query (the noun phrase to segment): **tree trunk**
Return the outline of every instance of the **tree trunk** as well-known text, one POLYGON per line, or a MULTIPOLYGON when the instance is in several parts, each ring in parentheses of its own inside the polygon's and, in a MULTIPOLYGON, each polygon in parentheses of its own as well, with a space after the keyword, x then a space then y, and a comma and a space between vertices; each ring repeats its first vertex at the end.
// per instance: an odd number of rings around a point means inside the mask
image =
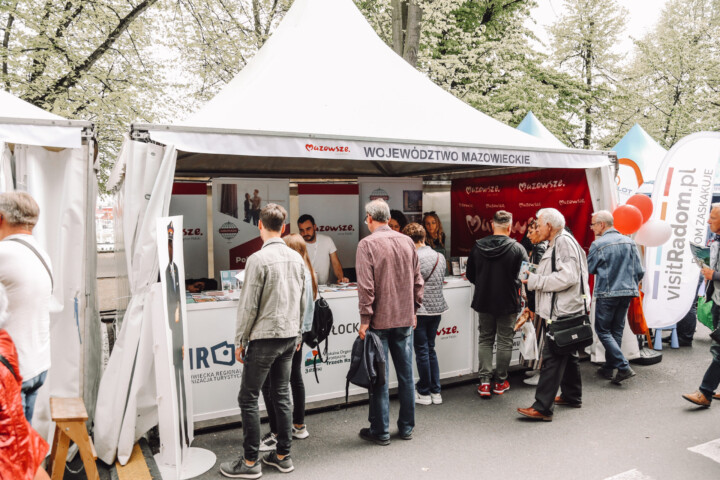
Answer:
POLYGON ((5 81, 6 87, 9 91, 11 86, 8 77, 8 61, 9 54, 8 50, 12 27, 14 20, 14 16, 12 12, 8 14, 8 18, 4 34, 2 46, 2 74, 5 81))
MULTIPOLYGON (((593 78, 592 74, 593 64, 593 45, 592 40, 588 39, 585 42, 584 58, 586 90, 589 96, 586 102, 585 115, 586 113, 585 124, 585 128, 583 140, 583 148, 590 149, 592 136, 592 129, 593 123, 591 115, 592 115, 592 104, 593 78)), ((592 20, 590 23, 591 34, 592 34, 594 23, 592 20)))
POLYGON ((418 5, 416 0, 408 0, 408 5, 407 22, 403 57, 408 63, 414 67, 417 67, 417 61, 420 37, 420 24, 422 16, 422 10, 418 5))
POLYGON ((403 6, 404 0, 392 0, 392 48, 398 55, 403 56, 404 37, 403 24, 403 6))

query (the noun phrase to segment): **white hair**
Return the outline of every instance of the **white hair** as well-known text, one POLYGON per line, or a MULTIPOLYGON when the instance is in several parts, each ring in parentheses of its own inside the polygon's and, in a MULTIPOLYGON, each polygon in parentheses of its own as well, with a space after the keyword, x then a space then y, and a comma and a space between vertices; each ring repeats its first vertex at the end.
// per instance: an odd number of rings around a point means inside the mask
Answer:
POLYGON ((565 226, 565 219, 561 212, 556 209, 552 208, 544 208, 537 211, 538 224, 546 224, 550 225, 553 231, 562 230, 565 226))
POLYGON ((8 318, 8 299, 5 287, 0 282, 0 329, 4 328, 8 318))
POLYGON ((377 222, 384 223, 388 222, 391 218, 390 209, 388 205, 384 200, 380 199, 376 199, 366 204, 365 209, 366 213, 371 216, 372 220, 377 222))
POLYGON ((594 213, 593 216, 596 222, 603 222, 606 226, 611 227, 613 226, 614 220, 612 213, 606 210, 601 210, 594 213))

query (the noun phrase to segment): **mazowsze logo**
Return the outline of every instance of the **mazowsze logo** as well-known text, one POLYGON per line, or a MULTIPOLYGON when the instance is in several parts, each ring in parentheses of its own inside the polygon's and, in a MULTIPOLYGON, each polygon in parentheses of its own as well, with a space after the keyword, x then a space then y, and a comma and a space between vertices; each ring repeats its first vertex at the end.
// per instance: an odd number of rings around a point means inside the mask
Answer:
POLYGON ((332 226, 328 225, 322 225, 318 227, 318 231, 323 232, 351 232, 355 230, 353 225, 336 225, 332 226))
POLYGON ((500 193, 500 185, 492 185, 490 186, 466 186, 466 194, 483 193, 500 193))
POLYGON ((233 239, 238 233, 238 229, 236 225, 231 222, 226 222, 222 224, 218 231, 222 238, 229 240, 233 239))
POLYGON ((350 151, 349 147, 345 146, 333 146, 323 145, 305 144, 306 151, 311 152, 315 151, 320 152, 330 152, 345 153, 349 153, 350 151))
POLYGON ((559 188, 566 187, 566 185, 562 179, 558 180, 553 180, 545 182, 540 182, 528 183, 522 182, 518 184, 518 188, 520 192, 535 190, 546 190, 559 188))

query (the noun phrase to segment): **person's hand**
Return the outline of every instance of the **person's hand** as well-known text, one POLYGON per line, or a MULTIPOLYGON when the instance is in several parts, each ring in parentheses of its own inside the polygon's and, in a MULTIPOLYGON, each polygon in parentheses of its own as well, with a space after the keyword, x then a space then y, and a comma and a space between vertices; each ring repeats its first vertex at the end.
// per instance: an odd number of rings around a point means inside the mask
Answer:
POLYGON ((701 270, 701 272, 704 278, 709 281, 710 280, 711 280, 714 273, 714 272, 715 271, 708 267, 703 267, 701 270))
POLYGON ((358 333, 359 337, 363 340, 365 339, 366 333, 369 327, 369 324, 365 324, 361 325, 359 330, 358 333))
POLYGON ((528 283, 528 279, 526 277, 525 279, 521 279, 521 283, 523 284, 527 284, 528 283))
POLYGON ((303 341, 299 342, 296 348, 296 351, 300 351, 300 350, 302 346, 302 342, 303 341))
POLYGON ((531 316, 532 312, 527 308, 525 308, 521 315, 518 318, 514 328, 514 331, 518 331, 526 322, 531 316))
POLYGON ((344 277, 340 279, 340 283, 350 283, 350 280, 346 277, 344 277))
POLYGON ((236 352, 235 353, 236 359, 239 363, 244 364, 244 347, 240 346, 236 348, 236 352))

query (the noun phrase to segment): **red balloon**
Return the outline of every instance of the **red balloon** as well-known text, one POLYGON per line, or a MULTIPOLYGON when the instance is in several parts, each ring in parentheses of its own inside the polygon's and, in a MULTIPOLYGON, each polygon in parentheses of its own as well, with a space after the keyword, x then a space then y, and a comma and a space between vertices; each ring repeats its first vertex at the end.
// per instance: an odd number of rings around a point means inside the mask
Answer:
POLYGON ((643 216, 641 210, 632 205, 623 205, 615 209, 613 213, 614 222, 614 226, 620 233, 628 235, 634 233, 639 230, 643 223, 643 216))
POLYGON ((653 207, 652 200, 648 196, 640 194, 636 194, 627 199, 626 205, 631 205, 637 207, 641 211, 643 219, 643 224, 649 220, 651 216, 653 211, 653 207))

